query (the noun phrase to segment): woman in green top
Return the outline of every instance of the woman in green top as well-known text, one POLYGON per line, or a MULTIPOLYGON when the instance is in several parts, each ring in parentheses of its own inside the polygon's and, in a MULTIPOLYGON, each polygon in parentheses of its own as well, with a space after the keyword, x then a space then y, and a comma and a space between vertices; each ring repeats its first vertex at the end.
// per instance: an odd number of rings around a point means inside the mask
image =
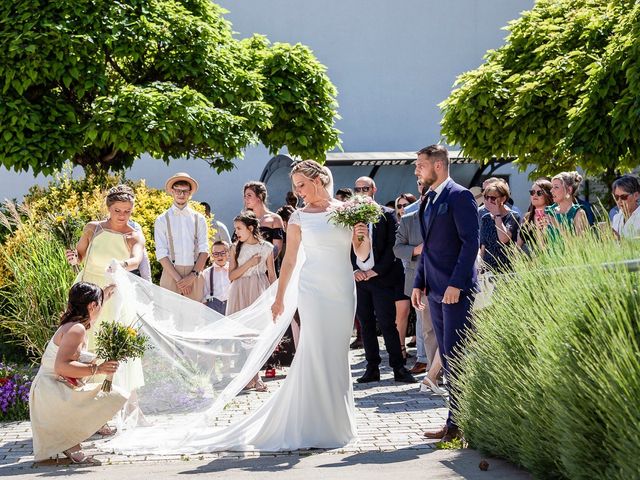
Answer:
POLYGON ((553 177, 551 192, 554 203, 545 209, 548 221, 547 231, 549 240, 554 241, 558 239, 561 232, 566 231, 577 234, 581 234, 587 230, 589 224, 585 213, 580 204, 576 202, 575 197, 583 177, 577 171, 571 172, 562 172, 553 177))

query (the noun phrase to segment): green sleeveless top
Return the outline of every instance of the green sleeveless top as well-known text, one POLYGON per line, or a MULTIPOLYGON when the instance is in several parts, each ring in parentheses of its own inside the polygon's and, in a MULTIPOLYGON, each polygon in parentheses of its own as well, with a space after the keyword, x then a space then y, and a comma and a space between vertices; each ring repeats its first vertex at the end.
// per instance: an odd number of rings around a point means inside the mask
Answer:
POLYGON ((545 208, 545 213, 554 218, 558 226, 554 225, 549 225, 547 231, 548 239, 552 242, 557 242, 560 238, 562 230, 568 231, 575 234, 574 224, 574 220, 578 212, 583 207, 579 204, 573 204, 566 213, 561 213, 557 211, 558 205, 555 203, 545 208))

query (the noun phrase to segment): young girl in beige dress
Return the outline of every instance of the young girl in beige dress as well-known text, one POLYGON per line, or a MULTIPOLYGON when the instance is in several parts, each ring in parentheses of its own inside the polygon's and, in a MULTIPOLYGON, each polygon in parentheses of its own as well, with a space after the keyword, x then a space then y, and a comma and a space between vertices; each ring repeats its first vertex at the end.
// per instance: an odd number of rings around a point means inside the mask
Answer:
MULTIPOLYGON (((230 315, 251 305, 276 279, 272 244, 263 240, 260 233, 260 223, 253 212, 247 211, 237 216, 234 220, 234 227, 237 238, 236 242, 231 249, 229 267, 229 278, 232 282, 230 287, 226 310, 226 315, 230 315)), ((257 373, 253 380, 245 388, 254 388, 258 391, 266 392, 267 388, 257 373)))

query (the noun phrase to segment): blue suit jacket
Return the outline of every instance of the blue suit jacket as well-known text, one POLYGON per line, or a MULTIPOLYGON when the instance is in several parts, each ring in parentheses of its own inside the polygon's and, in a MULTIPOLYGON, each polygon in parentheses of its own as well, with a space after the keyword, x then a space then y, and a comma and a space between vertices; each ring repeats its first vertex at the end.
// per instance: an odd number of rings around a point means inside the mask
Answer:
POLYGON ((417 269, 414 288, 425 289, 427 294, 441 301, 447 286, 453 286, 467 293, 475 289, 477 280, 475 264, 479 248, 479 234, 478 209, 473 195, 469 190, 450 180, 436 200, 430 218, 429 225, 425 224, 425 215, 426 199, 421 205, 419 213, 421 230, 424 246, 417 269))

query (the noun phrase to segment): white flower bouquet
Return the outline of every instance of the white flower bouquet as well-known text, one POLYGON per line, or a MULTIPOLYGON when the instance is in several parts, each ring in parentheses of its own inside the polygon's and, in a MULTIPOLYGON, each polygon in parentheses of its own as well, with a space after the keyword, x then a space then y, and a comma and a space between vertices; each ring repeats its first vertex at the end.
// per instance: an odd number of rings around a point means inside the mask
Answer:
MULTIPOLYGON (((377 222, 383 214, 382 207, 374 201, 371 197, 359 195, 356 195, 347 201, 331 210, 329 217, 330 223, 352 229, 356 224, 361 223, 367 224, 377 222)), ((362 242, 363 238, 359 236, 358 240, 362 242)))

